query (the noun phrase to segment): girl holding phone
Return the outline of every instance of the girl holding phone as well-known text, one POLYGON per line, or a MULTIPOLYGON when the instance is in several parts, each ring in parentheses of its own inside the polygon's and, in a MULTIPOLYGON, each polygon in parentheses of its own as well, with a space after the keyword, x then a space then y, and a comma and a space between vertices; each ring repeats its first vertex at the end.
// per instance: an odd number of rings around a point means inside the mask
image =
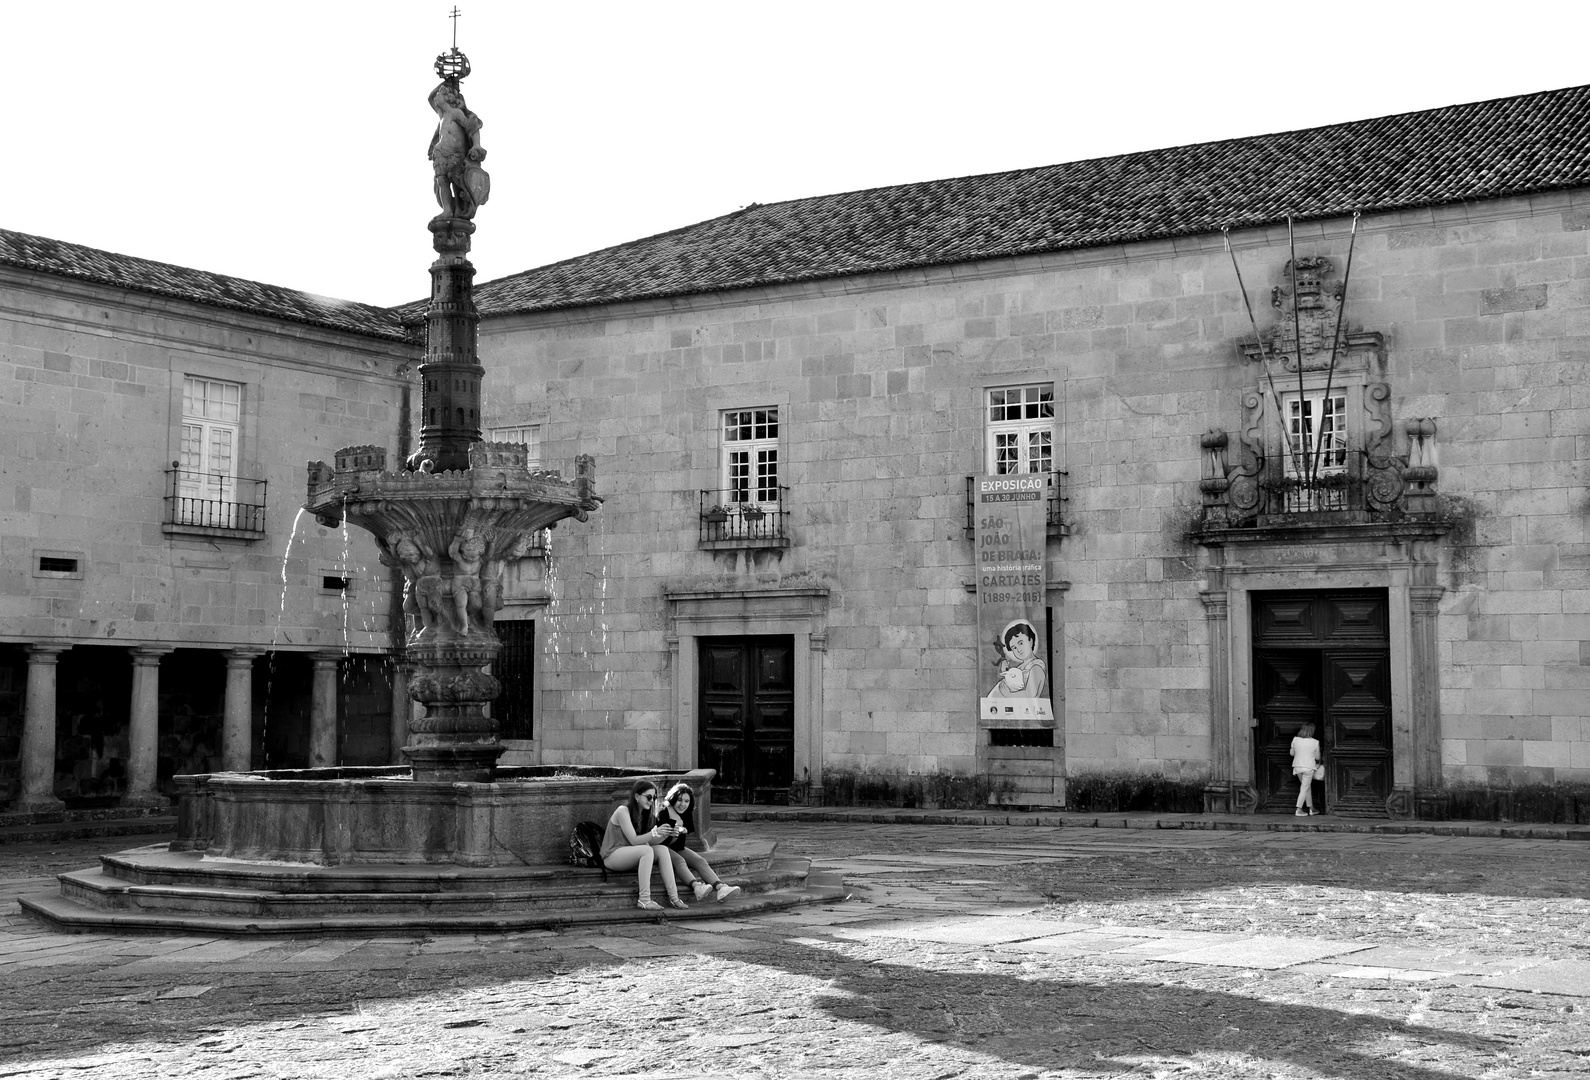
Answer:
POLYGON ((614 810, 607 823, 600 854, 606 869, 614 871, 636 869, 638 880, 638 907, 647 910, 661 910, 662 906, 650 898, 651 874, 654 862, 660 872, 670 906, 677 908, 689 907, 678 897, 673 861, 663 843, 672 833, 655 824, 653 809, 657 796, 656 784, 644 779, 635 783, 630 798, 614 810))
POLYGON ((687 836, 695 830, 693 789, 683 783, 678 783, 669 789, 659 812, 659 822, 670 831, 662 842, 669 853, 672 871, 692 887, 696 900, 704 899, 710 892, 719 903, 740 891, 739 887, 725 884, 718 876, 704 857, 686 846, 687 836))

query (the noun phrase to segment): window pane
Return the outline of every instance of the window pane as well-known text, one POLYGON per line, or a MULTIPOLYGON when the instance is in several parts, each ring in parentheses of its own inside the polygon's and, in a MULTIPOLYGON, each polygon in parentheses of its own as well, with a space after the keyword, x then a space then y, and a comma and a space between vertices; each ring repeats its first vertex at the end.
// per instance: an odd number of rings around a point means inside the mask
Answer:
POLYGON ((207 471, 231 476, 233 469, 233 447, 234 435, 231 429, 217 426, 210 429, 209 448, 209 457, 206 463, 207 471))
POLYGON ((1020 451, 1017 433, 995 433, 995 473, 1002 475, 1019 471, 1019 461, 1020 451))
POLYGON ((183 425, 180 456, 180 468, 185 472, 198 472, 202 467, 202 461, 204 428, 198 425, 183 425))
POLYGON ((1047 431, 1029 433, 1028 450, 1028 466, 1026 471, 1030 473, 1046 473, 1052 471, 1052 433, 1047 431))
POLYGON ((728 462, 727 488, 730 502, 748 502, 748 493, 750 472, 749 451, 737 450, 729 453, 728 462))
POLYGON ((757 502, 770 502, 777 501, 778 474, 776 449, 758 451, 757 470, 757 502))

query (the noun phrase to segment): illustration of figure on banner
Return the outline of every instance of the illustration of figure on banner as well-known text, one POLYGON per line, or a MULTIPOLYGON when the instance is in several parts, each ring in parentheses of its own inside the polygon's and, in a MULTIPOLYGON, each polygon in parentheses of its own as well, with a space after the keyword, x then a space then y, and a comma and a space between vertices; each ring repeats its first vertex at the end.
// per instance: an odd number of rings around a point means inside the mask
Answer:
POLYGON ((1047 663, 1037 655, 1038 635, 1031 623, 1024 619, 1016 619, 1006 625, 995 644, 1001 658, 998 662, 999 678, 986 696, 997 698, 1048 698, 1047 663))

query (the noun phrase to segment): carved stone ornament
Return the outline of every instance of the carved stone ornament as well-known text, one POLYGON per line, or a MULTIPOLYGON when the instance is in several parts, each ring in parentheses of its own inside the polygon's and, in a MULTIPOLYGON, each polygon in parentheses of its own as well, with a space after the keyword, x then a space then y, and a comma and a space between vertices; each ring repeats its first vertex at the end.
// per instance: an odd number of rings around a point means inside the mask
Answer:
POLYGON ((1313 371, 1325 371, 1331 367, 1334 345, 1336 371, 1365 370, 1372 360, 1382 360, 1384 347, 1382 334, 1343 327, 1338 338, 1338 326, 1344 298, 1343 282, 1332 279, 1336 269, 1330 257, 1302 256, 1297 259, 1296 285, 1294 290, 1291 260, 1282 267, 1280 282, 1271 289, 1271 304, 1276 313, 1273 324, 1259 332, 1259 341, 1248 340, 1238 347, 1247 361, 1273 364, 1277 372, 1313 371))
POLYGON ((1331 490, 1327 506, 1288 506, 1286 494, 1298 487, 1296 480, 1286 475, 1280 448, 1285 437, 1272 392, 1266 389, 1247 390, 1243 396, 1243 423, 1234 438, 1216 429, 1200 437, 1203 467, 1199 483, 1201 523, 1205 529, 1241 528, 1286 520, 1297 525, 1308 512, 1320 517, 1319 525, 1350 520, 1385 521, 1438 517, 1441 511, 1434 485, 1439 474, 1435 461, 1436 421, 1424 417, 1404 422, 1408 451, 1397 453, 1396 427, 1391 418, 1389 385, 1380 382, 1342 387, 1350 410, 1361 410, 1345 430, 1360 432, 1361 446, 1346 455, 1343 468, 1315 478, 1313 490, 1331 490))

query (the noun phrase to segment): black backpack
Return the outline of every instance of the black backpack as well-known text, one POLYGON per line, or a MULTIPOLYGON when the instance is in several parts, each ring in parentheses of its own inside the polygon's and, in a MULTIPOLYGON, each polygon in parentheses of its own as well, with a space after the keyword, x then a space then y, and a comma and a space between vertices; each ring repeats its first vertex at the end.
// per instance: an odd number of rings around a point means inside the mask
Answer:
POLYGON ((570 859, 574 866, 601 869, 604 883, 607 879, 607 870, 601 858, 600 852, 603 838, 603 831, 599 825, 590 821, 582 821, 575 825, 570 838, 570 859))

